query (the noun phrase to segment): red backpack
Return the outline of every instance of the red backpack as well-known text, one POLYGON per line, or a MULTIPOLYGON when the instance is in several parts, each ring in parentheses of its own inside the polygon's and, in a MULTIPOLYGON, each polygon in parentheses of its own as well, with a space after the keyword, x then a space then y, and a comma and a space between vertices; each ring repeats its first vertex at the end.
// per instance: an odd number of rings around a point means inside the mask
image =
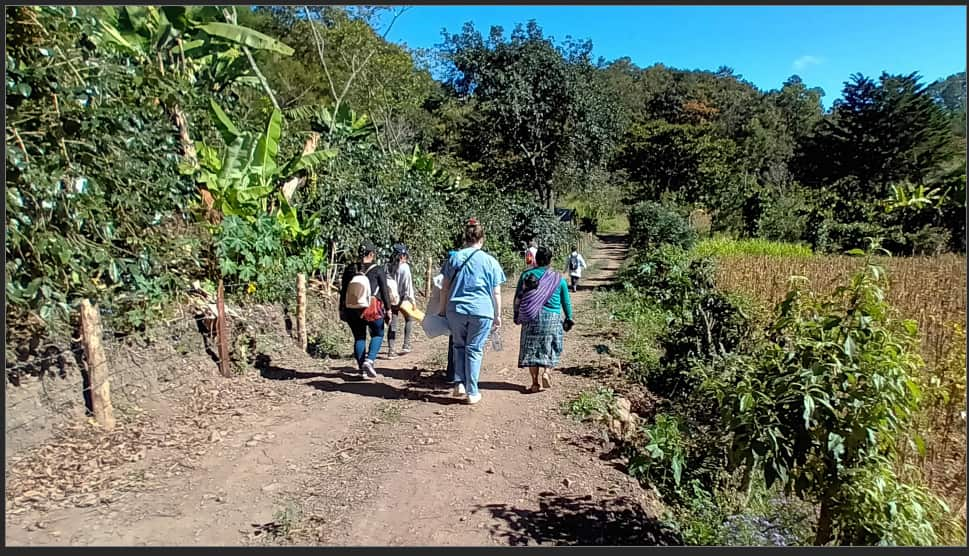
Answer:
POLYGON ((531 266, 535 265, 535 263, 536 263, 534 254, 532 253, 530 249, 526 249, 525 254, 525 261, 526 265, 531 266))

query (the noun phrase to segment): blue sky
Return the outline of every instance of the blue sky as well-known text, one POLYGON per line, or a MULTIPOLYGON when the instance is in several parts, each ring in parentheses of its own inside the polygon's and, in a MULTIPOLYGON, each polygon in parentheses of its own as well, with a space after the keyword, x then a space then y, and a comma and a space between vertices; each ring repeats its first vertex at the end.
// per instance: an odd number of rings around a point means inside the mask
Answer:
POLYGON ((516 23, 535 18, 546 34, 560 41, 569 35, 577 39, 592 39, 594 56, 610 60, 625 56, 643 67, 659 62, 675 68, 713 70, 725 64, 763 90, 778 88, 787 77, 796 73, 809 85, 825 89, 824 105, 829 108, 852 73, 860 72, 875 78, 884 70, 893 73, 919 72, 927 82, 966 70, 966 6, 538 6, 414 6, 401 15, 392 28, 387 39, 416 48, 431 48, 442 42, 442 27, 455 34, 469 20, 486 35, 492 25, 500 25, 509 33, 516 23))

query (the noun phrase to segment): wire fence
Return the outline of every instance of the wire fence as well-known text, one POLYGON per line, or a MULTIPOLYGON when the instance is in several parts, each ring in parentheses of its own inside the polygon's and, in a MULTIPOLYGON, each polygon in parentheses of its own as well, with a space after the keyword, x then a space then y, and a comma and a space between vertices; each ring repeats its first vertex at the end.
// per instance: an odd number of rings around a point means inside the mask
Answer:
MULTIPOLYGON (((225 338, 227 361, 221 359, 217 324, 220 314, 217 295, 195 283, 185 292, 184 303, 172 304, 176 314, 164 320, 147 322, 136 330, 111 328, 118 315, 109 302, 97 309, 102 333, 99 338, 106 364, 100 372, 92 373, 82 332, 63 339, 69 347, 48 345, 34 355, 21 355, 18 360, 8 361, 5 367, 8 383, 5 400, 7 434, 33 427, 38 428, 70 418, 79 419, 81 407, 85 416, 92 416, 94 405, 93 397, 104 384, 109 384, 112 403, 135 404, 140 397, 161 395, 205 376, 216 375, 216 368, 224 371, 238 362, 234 358, 249 357, 252 364, 256 353, 245 354, 245 347, 237 351, 234 336, 244 334, 251 343, 288 341, 299 343, 295 295, 297 280, 293 275, 294 297, 282 301, 284 322, 271 323, 287 329, 265 332, 268 314, 257 314, 260 308, 281 303, 262 302, 252 294, 255 281, 233 281, 222 284, 228 330, 225 338), (24 376, 37 376, 38 381, 19 384, 24 376)), ((339 271, 337 267, 334 281, 312 275, 306 283, 305 300, 312 320, 328 320, 338 295, 339 271)), ((331 319, 336 322, 336 310, 331 319)))
MULTIPOLYGON (((198 380, 203 376, 214 376, 222 362, 217 345, 217 301, 201 297, 190 307, 180 306, 178 316, 154 323, 140 331, 122 331, 102 326, 100 341, 106 360, 105 370, 93 381, 86 352, 79 337, 70 338, 70 347, 6 365, 7 376, 20 373, 39 374, 38 386, 28 387, 8 386, 6 400, 6 434, 32 427, 43 426, 73 415, 83 407, 85 415, 90 415, 93 408, 91 396, 106 383, 110 385, 112 402, 135 403, 139 397, 160 395, 198 380)), ((256 341, 271 337, 275 340, 283 340, 278 331, 266 332, 260 327, 249 324, 264 324, 266 318, 263 314, 249 315, 255 307, 227 304, 225 309, 228 325, 256 341)), ((100 308, 98 312, 103 321, 111 313, 100 308)), ((228 345, 233 335, 231 331, 225 340, 228 345)), ((226 365, 232 364, 232 350, 226 365)))

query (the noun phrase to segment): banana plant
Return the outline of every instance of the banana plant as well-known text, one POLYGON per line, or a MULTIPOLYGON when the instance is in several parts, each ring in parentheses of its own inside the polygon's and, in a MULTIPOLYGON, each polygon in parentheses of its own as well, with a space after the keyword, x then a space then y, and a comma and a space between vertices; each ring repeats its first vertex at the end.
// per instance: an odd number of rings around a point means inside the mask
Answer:
POLYGON ((127 6, 116 8, 108 6, 102 8, 102 15, 99 19, 101 33, 95 39, 102 44, 110 45, 145 62, 153 62, 157 59, 172 69, 186 72, 193 78, 203 80, 217 90, 237 81, 258 84, 257 78, 249 73, 249 63, 242 55, 242 47, 273 52, 286 56, 293 55, 293 49, 282 42, 250 28, 220 21, 221 14, 216 7, 180 6, 127 6))
POLYGON ((928 206, 940 207, 945 202, 948 191, 942 192, 935 188, 926 189, 924 185, 920 185, 916 186, 906 182, 901 184, 892 185, 892 190, 891 197, 883 203, 886 212, 891 212, 902 209, 911 209, 918 210, 928 206))
POLYGON ((215 126, 220 133, 225 145, 221 151, 201 141, 196 141, 196 149, 199 155, 198 168, 183 164, 183 172, 196 172, 196 178, 212 195, 215 209, 225 216, 237 216, 253 222, 260 214, 273 213, 287 240, 293 240, 306 236, 311 231, 301 225, 295 206, 278 191, 280 182, 302 171, 313 167, 336 156, 336 149, 321 149, 309 154, 295 156, 283 165, 279 161, 279 142, 282 134, 283 118, 280 111, 274 110, 270 116, 264 130, 257 134, 240 130, 218 104, 210 99, 210 106, 215 126))

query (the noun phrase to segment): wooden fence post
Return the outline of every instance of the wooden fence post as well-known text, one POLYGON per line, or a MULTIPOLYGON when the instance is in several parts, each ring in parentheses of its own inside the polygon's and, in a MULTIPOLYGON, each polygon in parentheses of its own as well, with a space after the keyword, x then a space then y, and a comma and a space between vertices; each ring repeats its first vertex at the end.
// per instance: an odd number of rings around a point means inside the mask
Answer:
POLYGON ((306 323, 306 281, 304 273, 299 273, 297 277, 297 333, 299 344, 302 350, 306 352, 308 345, 306 323))
POLYGON ((90 387, 90 395, 94 417, 105 430, 113 430, 115 423, 110 396, 109 374, 101 340, 103 332, 97 307, 91 304, 89 300, 83 299, 81 303, 80 321, 81 325, 82 341, 86 356, 88 369, 90 387))
POLYGON ((428 256, 428 262, 426 276, 425 289, 424 296, 426 302, 430 297, 431 287, 433 275, 432 276, 433 258, 434 257, 428 256))
POLYGON ((220 372, 223 376, 228 377, 230 373, 230 364, 228 342, 228 334, 227 317, 224 300, 224 288, 223 279, 220 278, 218 287, 217 300, 217 308, 218 312, 217 319, 217 326, 219 361, 220 372))
POLYGON ((335 280, 336 273, 335 260, 336 243, 331 240, 330 243, 330 263, 326 273, 327 274, 326 287, 326 297, 330 298, 332 294, 332 287, 335 280))

